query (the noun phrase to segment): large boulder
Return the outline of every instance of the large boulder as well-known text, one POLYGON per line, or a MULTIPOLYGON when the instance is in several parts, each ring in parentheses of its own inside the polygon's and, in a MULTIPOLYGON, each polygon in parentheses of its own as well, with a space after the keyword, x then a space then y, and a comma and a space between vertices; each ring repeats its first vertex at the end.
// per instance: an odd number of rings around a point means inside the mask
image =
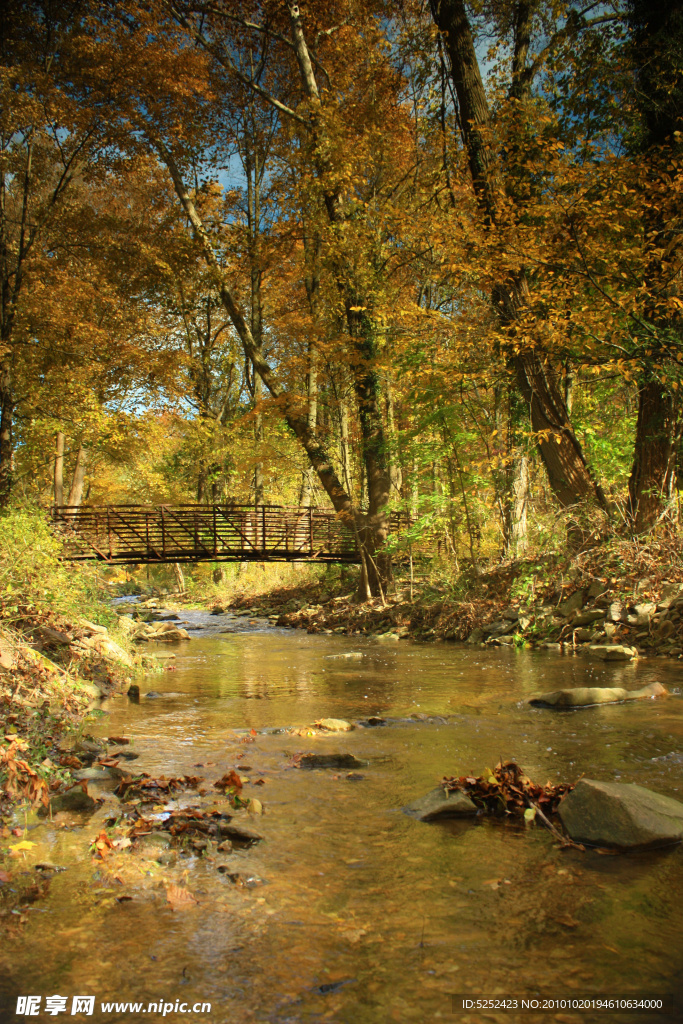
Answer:
POLYGON ((591 845, 621 849, 638 849, 670 845, 683 840, 683 803, 635 784, 607 783, 582 778, 560 803, 558 812, 566 831, 573 840, 591 845))
POLYGON ((467 795, 460 791, 448 791, 441 787, 437 787, 415 801, 403 808, 404 812, 422 821, 428 822, 440 819, 472 816, 477 814, 477 807, 467 795))
POLYGON ((559 690, 535 696, 529 699, 528 703, 533 706, 560 709, 566 709, 627 701, 637 699, 652 698, 666 695, 668 692, 664 686, 655 682, 639 689, 630 691, 619 687, 583 687, 559 690))

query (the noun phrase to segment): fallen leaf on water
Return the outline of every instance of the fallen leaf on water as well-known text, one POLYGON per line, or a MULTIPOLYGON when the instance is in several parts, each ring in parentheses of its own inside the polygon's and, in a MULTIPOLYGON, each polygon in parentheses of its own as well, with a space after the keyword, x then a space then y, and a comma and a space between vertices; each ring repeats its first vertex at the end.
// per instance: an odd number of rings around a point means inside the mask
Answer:
POLYGON ((112 843, 112 847, 117 850, 124 849, 132 845, 131 839, 127 837, 123 837, 120 839, 116 840, 112 843))
POLYGON ((531 822, 535 819, 536 815, 536 807, 527 807, 524 812, 524 820, 527 822, 531 822))
POLYGON ((104 859, 108 854, 113 845, 106 832, 102 831, 93 842, 91 848, 91 852, 95 853, 104 859))
POLYGON ((16 853, 23 851, 32 849, 36 844, 28 840, 24 840, 14 845, 10 845, 9 849, 16 853))
POLYGON ((173 909, 180 908, 185 908, 197 904, 196 898, 185 888, 170 883, 166 888, 166 895, 167 901, 173 909))
POLYGON ((267 779, 262 777, 261 778, 254 780, 252 784, 260 786, 265 784, 267 781, 267 779))
POLYGON ((214 788, 223 791, 230 789, 241 790, 242 786, 242 780, 235 770, 231 770, 220 779, 214 783, 214 788))
POLYGON ((260 801, 255 798, 250 798, 248 805, 248 811, 255 814, 259 815, 263 814, 263 807, 260 801))

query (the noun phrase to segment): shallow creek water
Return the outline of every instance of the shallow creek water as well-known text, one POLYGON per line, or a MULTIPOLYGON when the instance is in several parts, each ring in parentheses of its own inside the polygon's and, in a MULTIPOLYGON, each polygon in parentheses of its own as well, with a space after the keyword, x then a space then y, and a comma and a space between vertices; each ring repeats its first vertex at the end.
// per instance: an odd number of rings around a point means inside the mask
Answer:
MULTIPOLYGON (((474 1013, 451 1017, 452 995, 494 996, 680 995, 683 988, 683 848, 621 857, 559 849, 546 829, 488 820, 423 825, 402 814, 401 807, 433 787, 444 774, 479 773, 502 758, 515 758, 536 781, 589 777, 639 783, 683 800, 683 700, 679 697, 560 713, 531 709, 520 702, 532 692, 578 685, 621 685, 632 688, 657 680, 676 691, 681 667, 655 659, 632 665, 606 665, 560 654, 304 634, 231 617, 187 611, 194 639, 175 648, 174 670, 142 678, 140 704, 119 695, 103 703, 93 734, 130 736, 136 769, 155 775, 203 775, 209 784, 205 798, 192 793, 183 802, 212 806, 211 783, 234 765, 249 765, 240 774, 268 782, 244 790, 264 803, 265 815, 248 819, 266 841, 227 858, 237 872, 265 880, 255 887, 238 887, 216 869, 221 857, 182 856, 169 868, 122 851, 97 864, 88 851, 104 817, 38 823, 27 835, 37 846, 26 855, 26 869, 42 859, 66 866, 0 950, 0 1019, 15 1020, 16 994, 65 995, 95 995, 94 1021, 162 1020, 154 1012, 100 1011, 101 1001, 212 1003, 210 1013, 165 1018, 212 1022, 271 1021, 275 1024, 421 1022, 443 1019, 513 1021, 518 1014, 474 1013), (259 730, 308 724, 321 717, 360 719, 382 715, 390 724, 336 736, 309 738, 259 730), (341 772, 294 769, 291 754, 306 751, 351 752, 366 762, 355 780, 341 772), (165 901, 168 881, 191 890, 198 903, 175 909, 165 901), (414 714, 449 716, 447 723, 406 720, 414 714), (362 659, 332 657, 361 651, 362 659)), ((679 1016, 565 1013, 538 1020, 681 1020, 679 1016)))

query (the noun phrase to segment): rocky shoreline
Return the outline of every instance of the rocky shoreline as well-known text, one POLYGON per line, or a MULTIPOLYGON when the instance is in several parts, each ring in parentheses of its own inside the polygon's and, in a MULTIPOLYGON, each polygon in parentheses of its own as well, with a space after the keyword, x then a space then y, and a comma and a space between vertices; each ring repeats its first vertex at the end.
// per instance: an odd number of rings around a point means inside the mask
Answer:
POLYGON ((267 617, 274 625, 305 629, 310 633, 374 636, 384 640, 458 641, 488 646, 523 646, 571 653, 578 652, 603 661, 629 661, 644 655, 683 657, 683 583, 664 584, 656 600, 628 602, 598 579, 586 585, 569 590, 563 588, 560 599, 553 603, 547 600, 502 604, 489 600, 454 601, 448 598, 412 602, 402 591, 384 600, 358 604, 348 594, 320 598, 315 592, 292 595, 281 591, 261 598, 239 597, 229 604, 215 603, 212 612, 267 617))

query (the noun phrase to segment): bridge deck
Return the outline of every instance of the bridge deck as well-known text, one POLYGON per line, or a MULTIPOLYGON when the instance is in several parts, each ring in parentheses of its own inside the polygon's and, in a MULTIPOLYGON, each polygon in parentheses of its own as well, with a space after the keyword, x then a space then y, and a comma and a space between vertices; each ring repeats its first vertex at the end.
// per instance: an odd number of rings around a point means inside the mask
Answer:
POLYGON ((71 560, 97 560, 109 563, 162 563, 210 561, 297 561, 302 560, 358 563, 360 559, 355 538, 332 511, 312 508, 265 505, 202 505, 160 506, 111 505, 107 506, 52 507, 52 522, 62 531, 65 541, 65 557, 71 560))

